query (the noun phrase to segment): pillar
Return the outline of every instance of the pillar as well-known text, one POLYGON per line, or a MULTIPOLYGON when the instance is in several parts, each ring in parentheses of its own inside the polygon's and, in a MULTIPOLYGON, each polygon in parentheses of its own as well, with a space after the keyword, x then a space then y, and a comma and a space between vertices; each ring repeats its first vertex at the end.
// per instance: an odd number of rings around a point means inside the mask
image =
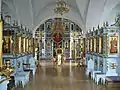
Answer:
POLYGON ((2 60, 2 49, 3 39, 2 41, 3 35, 3 22, 4 21, 0 20, 0 68, 2 68, 3 61, 2 60))
POLYGON ((29 52, 29 38, 27 36, 26 41, 27 41, 26 46, 27 49, 26 52, 29 52))
POLYGON ((2 49, 3 39, 2 41, 3 35, 3 22, 1 18, 1 1, 3 0, 0 0, 0 67, 1 69, 3 65, 2 56, 2 49))
POLYGON ((45 58, 46 56, 46 27, 45 26, 46 26, 44 22, 44 56, 45 58))
POLYGON ((72 34, 71 27, 71 22, 70 24, 70 58, 72 58, 72 39, 71 32, 72 34))
POLYGON ((54 45, 53 43, 54 43, 52 39, 51 42, 51 47, 52 55, 53 57, 54 45))
POLYGON ((25 52, 26 47, 26 43, 25 45, 26 41, 25 36, 23 39, 23 52, 25 52))
POLYGON ((23 52, 22 51, 21 49, 22 45, 21 43, 22 41, 22 37, 19 37, 18 41, 19 39, 19 53, 23 52))

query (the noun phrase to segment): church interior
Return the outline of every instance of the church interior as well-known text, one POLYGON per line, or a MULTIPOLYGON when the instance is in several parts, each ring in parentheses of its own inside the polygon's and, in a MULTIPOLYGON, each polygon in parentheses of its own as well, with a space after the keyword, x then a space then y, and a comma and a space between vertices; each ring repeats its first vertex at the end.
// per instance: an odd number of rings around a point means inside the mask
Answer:
POLYGON ((120 90, 120 0, 0 0, 0 90, 120 90))

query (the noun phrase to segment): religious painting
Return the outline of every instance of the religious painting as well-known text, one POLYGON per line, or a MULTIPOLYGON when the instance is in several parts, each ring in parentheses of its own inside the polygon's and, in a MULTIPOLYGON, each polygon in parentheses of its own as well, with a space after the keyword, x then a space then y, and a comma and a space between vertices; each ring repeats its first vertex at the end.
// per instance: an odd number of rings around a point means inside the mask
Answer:
POLYGON ((79 48, 82 49, 82 47, 80 47, 80 43, 78 42, 76 42, 76 56, 79 56, 80 54, 81 49, 79 52, 79 48))
POLYGON ((96 38, 94 38, 94 52, 96 52, 96 38))
POLYGON ((51 44, 50 40, 47 40, 47 51, 50 52, 51 50, 51 45, 50 42, 51 44))
POLYGON ((50 40, 47 40, 47 45, 49 48, 50 44, 50 40))
POLYGON ((93 44, 92 46, 93 43, 91 38, 90 40, 90 51, 92 51, 92 48, 93 44))
POLYGON ((3 53, 10 53, 10 37, 8 36, 4 36, 3 41, 3 53))
POLYGON ((100 38, 96 37, 96 52, 99 53, 99 39, 100 38))
POLYGON ((69 23, 67 21, 65 24, 65 30, 69 30, 69 23))
POLYGON ((89 52, 89 45, 90 47, 89 42, 90 44, 89 40, 88 38, 88 40, 87 47, 89 52))
POLYGON ((23 52, 21 51, 22 43, 21 44, 22 40, 21 37, 18 37, 18 39, 19 43, 18 41, 19 44, 18 48, 19 46, 19 53, 23 52))
POLYGON ((44 32, 42 30, 40 33, 40 37, 44 37, 44 32))
POLYGON ((44 42, 45 42, 43 37, 42 40, 42 49, 44 49, 44 42))
POLYGON ((111 36, 110 39, 110 53, 118 53, 118 36, 111 36))
POLYGON ((69 43, 71 44, 71 49, 74 50, 74 43, 73 42, 69 43))
POLYGON ((47 27, 46 25, 47 30, 50 30, 51 28, 51 23, 49 22, 47 22, 47 27))
POLYGON ((101 49, 103 48, 101 47, 102 45, 102 39, 103 38, 99 37, 99 53, 102 53, 101 49))
POLYGON ((24 37, 23 42, 23 52, 25 52, 26 46, 26 42, 25 44, 26 40, 24 37))

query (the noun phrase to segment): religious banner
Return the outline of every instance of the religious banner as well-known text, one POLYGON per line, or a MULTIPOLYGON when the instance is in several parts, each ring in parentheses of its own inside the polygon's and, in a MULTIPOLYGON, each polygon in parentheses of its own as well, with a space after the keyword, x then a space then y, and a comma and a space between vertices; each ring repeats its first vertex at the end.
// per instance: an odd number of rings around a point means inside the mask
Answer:
POLYGON ((110 53, 118 53, 118 36, 111 36, 110 39, 110 53))

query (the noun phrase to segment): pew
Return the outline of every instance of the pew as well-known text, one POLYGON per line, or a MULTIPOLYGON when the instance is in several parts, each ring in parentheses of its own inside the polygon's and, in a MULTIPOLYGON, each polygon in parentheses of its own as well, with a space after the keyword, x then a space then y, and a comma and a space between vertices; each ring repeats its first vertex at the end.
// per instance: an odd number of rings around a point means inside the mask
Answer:
POLYGON ((120 87, 120 76, 106 76, 105 81, 106 86, 111 87, 120 87))

